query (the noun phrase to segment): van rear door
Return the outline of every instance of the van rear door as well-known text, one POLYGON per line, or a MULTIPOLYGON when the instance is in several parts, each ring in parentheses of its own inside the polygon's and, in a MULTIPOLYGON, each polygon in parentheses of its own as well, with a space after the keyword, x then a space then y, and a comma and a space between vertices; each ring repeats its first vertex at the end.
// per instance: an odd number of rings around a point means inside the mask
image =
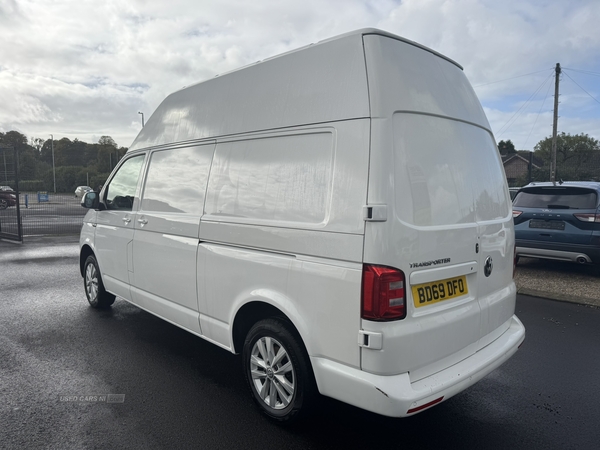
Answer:
POLYGON ((372 112, 372 137, 368 205, 382 205, 387 211, 386 221, 366 221, 364 263, 400 268, 405 277, 406 318, 389 322, 362 321, 363 330, 382 334, 383 351, 362 348, 362 370, 383 374, 410 373, 411 381, 420 379, 465 359, 505 331, 514 312, 515 288, 512 279, 514 236, 508 191, 496 145, 478 100, 459 66, 435 53, 410 43, 378 35, 366 35, 364 39, 372 112))

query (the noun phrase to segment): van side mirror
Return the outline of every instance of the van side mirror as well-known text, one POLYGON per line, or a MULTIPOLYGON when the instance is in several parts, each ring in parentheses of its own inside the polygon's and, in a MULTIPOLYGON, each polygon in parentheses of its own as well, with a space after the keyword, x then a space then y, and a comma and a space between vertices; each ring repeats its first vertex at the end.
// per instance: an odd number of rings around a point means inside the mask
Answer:
POLYGON ((92 209, 99 209, 99 193, 97 192, 88 192, 86 193, 85 193, 82 199, 81 206, 85 208, 92 209))

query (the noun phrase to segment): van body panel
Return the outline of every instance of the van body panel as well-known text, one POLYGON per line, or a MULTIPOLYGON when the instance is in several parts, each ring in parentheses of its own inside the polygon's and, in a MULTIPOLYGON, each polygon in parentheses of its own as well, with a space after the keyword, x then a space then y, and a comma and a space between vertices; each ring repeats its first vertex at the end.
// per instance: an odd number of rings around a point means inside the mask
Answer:
POLYGON ((481 322, 481 337, 488 336, 514 314, 516 302, 516 287, 513 280, 515 242, 512 218, 507 221, 502 220, 495 223, 480 224, 479 234, 480 250, 480 264, 482 268, 478 273, 477 292, 482 311, 481 322), (488 257, 493 270, 490 275, 486 277, 485 268, 488 257))
MULTIPOLYGON (((186 309, 182 311, 198 311, 196 268, 199 227, 210 166, 215 146, 214 142, 205 145, 174 149, 164 149, 150 154, 144 183, 138 209, 134 215, 135 234, 133 244, 133 270, 130 276, 135 302, 141 304, 154 301, 155 295, 186 309)), ((196 326, 198 321, 196 312, 196 326)))
POLYGON ((205 211, 202 222, 225 223, 244 225, 253 225, 304 230, 317 230, 364 235, 364 223, 361 210, 366 201, 369 155, 370 123, 369 118, 337 122, 328 126, 307 127, 277 132, 255 134, 218 141, 207 191, 205 211))
POLYGON ((142 305, 158 296, 166 301, 193 311, 198 311, 198 305, 196 289, 196 263, 198 243, 197 237, 192 238, 158 233, 160 232, 149 231, 136 232, 133 251, 134 269, 131 283, 134 302, 142 305))
POLYGON ((491 129, 476 94, 459 66, 433 53, 401 40, 379 35, 365 35, 363 38, 368 74, 371 118, 390 118, 395 111, 406 111, 416 113, 423 113, 458 119, 489 129, 491 129))
POLYGON ((282 228, 202 221, 201 226, 201 241, 205 242, 222 243, 243 248, 255 249, 290 255, 310 255, 320 258, 328 258, 341 261, 360 262, 362 258, 363 246, 363 236, 359 235, 328 232, 310 231, 298 229, 282 228))
POLYGON ((169 143, 295 126, 369 117, 369 106, 365 64, 361 34, 351 34, 342 38, 313 45, 211 79, 176 92, 167 97, 149 119, 131 146, 129 151, 169 143))
POLYGON ((102 262, 100 268, 102 272, 103 281, 106 289, 125 299, 131 299, 129 288, 129 277, 128 264, 130 244, 133 239, 134 230, 133 225, 133 213, 122 211, 103 211, 97 217, 94 241, 98 259, 102 262))
POLYGON ((365 49, 370 87, 371 109, 373 115, 368 204, 387 204, 389 221, 366 223, 364 258, 366 263, 387 265, 402 270, 406 277, 407 318, 398 322, 380 323, 362 320, 364 330, 381 333, 384 337, 384 352, 362 348, 362 369, 377 374, 393 374, 408 373, 421 378, 462 360, 479 349, 480 341, 499 333, 514 313, 515 291, 512 276, 514 237, 509 197, 501 162, 486 118, 465 76, 458 67, 432 54, 388 37, 365 36, 365 49), (412 286, 427 288, 428 283, 445 286, 448 281, 459 281, 467 286, 466 294, 438 302, 413 295, 412 286), (487 261, 493 261, 493 272, 488 276, 485 269, 487 261))
POLYGON ((262 301, 288 311, 291 302, 288 298, 288 278, 294 256, 271 253, 257 250, 203 242, 198 247, 198 297, 203 334, 229 348, 233 349, 230 333, 224 333, 225 326, 231 329, 236 311, 246 303, 253 301, 262 301))
POLYGON ((252 302, 264 302, 277 308, 290 319, 300 334, 310 355, 327 357, 354 367, 359 367, 358 331, 360 324, 360 291, 362 272, 362 264, 337 265, 336 261, 324 260, 318 262, 301 260, 292 256, 214 244, 202 243, 199 248, 199 280, 204 280, 200 297, 201 324, 204 335, 228 348, 233 348, 231 334, 224 335, 228 326, 230 331, 237 312, 246 304, 252 302), (211 280, 223 280, 223 282, 211 282, 211 280))
POLYGON ((328 222, 331 205, 334 165, 334 132, 328 131, 256 138, 218 143, 213 160, 205 207, 206 219, 237 223, 241 221, 251 224, 285 226, 300 228, 323 228, 328 222))
POLYGON ((130 289, 130 280, 129 276, 132 271, 132 245, 134 234, 134 213, 138 205, 141 186, 141 180, 146 161, 146 153, 142 152, 122 159, 111 175, 100 195, 105 204, 105 210, 97 212, 95 219, 96 229, 94 239, 97 258, 102 274, 104 285, 108 291, 128 300, 132 299, 130 289), (113 209, 106 199, 124 198, 127 193, 129 208, 123 209, 113 209))
MULTIPOLYGON (((168 297, 153 294, 153 293, 131 286, 130 288, 132 296, 131 302, 147 311, 197 335, 201 335, 200 323, 198 319, 197 303, 194 289, 192 292, 194 299, 193 309, 187 306, 183 306, 184 301, 179 297, 179 302, 175 302, 167 298, 174 296, 175 292, 170 292, 168 297)), ((183 296, 189 295, 181 289, 176 291, 183 296)))
POLYGON ((321 393, 375 413, 392 417, 405 417, 417 413, 408 411, 436 401, 445 401, 476 383, 511 358, 525 338, 525 328, 516 316, 512 316, 504 332, 488 345, 462 360, 415 382, 411 380, 409 373, 387 376, 379 375, 345 366, 325 358, 311 358, 312 367, 321 393))

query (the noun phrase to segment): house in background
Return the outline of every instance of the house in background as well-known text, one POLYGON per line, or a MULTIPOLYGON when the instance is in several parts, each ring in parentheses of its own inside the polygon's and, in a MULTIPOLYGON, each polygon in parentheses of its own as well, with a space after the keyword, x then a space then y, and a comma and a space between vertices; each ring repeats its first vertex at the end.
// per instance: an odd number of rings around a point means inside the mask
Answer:
POLYGON ((543 161, 534 155, 533 152, 525 151, 518 151, 513 153, 509 153, 501 156, 509 186, 516 186, 520 184, 525 184, 529 182, 530 172, 529 167, 531 163, 531 171, 542 168, 544 165, 543 161))

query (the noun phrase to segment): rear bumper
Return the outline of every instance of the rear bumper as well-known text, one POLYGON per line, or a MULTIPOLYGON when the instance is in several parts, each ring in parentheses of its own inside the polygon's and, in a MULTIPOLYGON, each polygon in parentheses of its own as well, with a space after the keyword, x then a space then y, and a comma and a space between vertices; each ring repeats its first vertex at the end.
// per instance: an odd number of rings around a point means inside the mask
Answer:
POLYGON ((541 258, 567 261, 578 262, 583 262, 580 258, 586 259, 585 262, 598 264, 600 261, 600 247, 591 245, 564 244, 560 243, 551 243, 536 241, 516 240, 516 252, 517 256, 541 258))
POLYGON ((310 357, 319 389, 322 394, 379 414, 392 417, 405 417, 416 413, 421 410, 438 403, 440 398, 444 401, 474 384, 508 360, 517 350, 525 338, 525 328, 517 317, 513 315, 508 329, 498 338, 468 358, 437 373, 411 384, 409 373, 388 376, 371 374, 324 358, 310 357))

